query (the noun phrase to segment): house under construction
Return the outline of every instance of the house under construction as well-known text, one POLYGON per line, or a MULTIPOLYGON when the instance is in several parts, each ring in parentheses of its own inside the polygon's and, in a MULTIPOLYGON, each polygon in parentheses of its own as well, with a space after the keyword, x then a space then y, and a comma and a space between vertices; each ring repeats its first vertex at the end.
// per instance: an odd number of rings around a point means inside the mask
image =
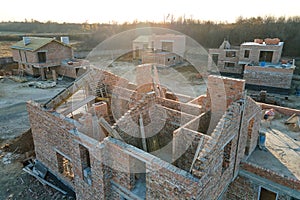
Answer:
POLYGON ((51 78, 56 80, 57 75, 70 77, 71 78, 76 78, 81 75, 86 71, 83 66, 82 60, 74 59, 73 54, 73 50, 69 43, 69 37, 61 37, 61 40, 59 41, 54 38, 36 37, 23 37, 23 39, 16 43, 11 46, 13 56, 13 60, 18 63, 18 70, 20 75, 27 74, 37 77, 40 76, 42 80, 45 80, 51 78))
MULTIPOLYGON (((250 161, 253 153, 259 154, 260 150, 256 149, 259 135, 262 116, 261 106, 245 94, 245 81, 237 79, 211 75, 207 77, 207 94, 194 98, 170 92, 159 83, 157 67, 151 64, 136 66, 136 83, 103 70, 92 68, 67 88, 43 105, 30 101, 27 105, 35 147, 36 159, 49 171, 74 190, 77 199, 235 199, 295 199, 300 197, 300 177, 299 168, 294 167, 294 177, 281 175, 274 170, 250 161)), ((277 110, 284 113, 289 111, 278 106, 277 110)))
POLYGON ((290 61, 282 59, 281 58, 284 43, 277 38, 267 38, 263 39, 256 39, 252 42, 245 42, 237 47, 232 45, 225 39, 218 49, 209 49, 209 53, 208 66, 211 67, 216 64, 219 73, 223 75, 236 76, 241 77, 246 80, 246 87, 255 90, 265 90, 277 93, 288 93, 290 89, 294 70, 296 68, 294 61, 290 61))

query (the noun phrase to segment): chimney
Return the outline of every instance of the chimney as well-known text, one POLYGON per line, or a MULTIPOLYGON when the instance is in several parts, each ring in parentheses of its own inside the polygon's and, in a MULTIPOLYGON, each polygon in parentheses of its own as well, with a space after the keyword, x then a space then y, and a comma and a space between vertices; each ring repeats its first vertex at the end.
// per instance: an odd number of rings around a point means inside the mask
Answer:
POLYGON ((29 42, 31 42, 29 37, 23 37, 23 41, 25 46, 29 44, 31 43, 29 42))
POLYGON ((69 37, 65 36, 66 37, 61 37, 61 42, 68 45, 69 43, 69 37))

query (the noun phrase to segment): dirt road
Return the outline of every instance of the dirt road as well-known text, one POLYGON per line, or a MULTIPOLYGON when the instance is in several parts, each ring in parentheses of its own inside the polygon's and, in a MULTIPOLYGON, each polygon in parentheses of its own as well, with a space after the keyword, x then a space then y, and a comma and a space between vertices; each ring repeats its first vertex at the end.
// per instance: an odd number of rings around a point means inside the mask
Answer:
POLYGON ((23 133, 30 128, 26 106, 26 102, 29 100, 34 100, 41 103, 46 101, 67 86, 70 82, 70 80, 64 80, 59 82, 57 86, 53 88, 43 89, 28 87, 24 87, 24 84, 15 82, 6 77, 0 80, 0 187, 0 199, 31 199, 67 199, 69 198, 49 187, 44 186, 34 178, 21 170, 23 166, 21 162, 25 157, 26 154, 33 152, 33 143, 30 132, 23 133))
POLYGON ((38 102, 44 102, 55 95, 65 87, 70 81, 64 81, 60 82, 57 86, 53 88, 43 89, 28 87, 24 87, 25 83, 18 83, 11 80, 7 78, 3 78, 5 79, 0 80, 0 141, 17 137, 30 128, 29 121, 27 116, 26 105, 27 100, 34 100, 38 102))

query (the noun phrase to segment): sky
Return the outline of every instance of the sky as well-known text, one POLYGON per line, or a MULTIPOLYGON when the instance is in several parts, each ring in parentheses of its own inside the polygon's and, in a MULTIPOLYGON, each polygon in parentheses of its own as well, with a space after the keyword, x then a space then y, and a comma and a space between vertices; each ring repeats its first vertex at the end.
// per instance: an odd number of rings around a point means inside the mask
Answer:
POLYGON ((138 21, 163 21, 168 14, 172 14, 177 19, 180 15, 189 18, 204 20, 209 20, 217 22, 234 22, 240 16, 247 18, 261 16, 272 16, 276 17, 283 16, 287 17, 294 16, 300 16, 300 0, 250 0, 246 1, 242 0, 153 0, 146 1, 142 0, 83 0, 79 1, 57 0, 46 1, 38 0, 6 0, 1 2, 0 17, 0 21, 22 21, 34 19, 43 22, 49 21, 62 22, 81 23, 85 22, 92 23, 99 23, 118 22, 118 23, 138 21))

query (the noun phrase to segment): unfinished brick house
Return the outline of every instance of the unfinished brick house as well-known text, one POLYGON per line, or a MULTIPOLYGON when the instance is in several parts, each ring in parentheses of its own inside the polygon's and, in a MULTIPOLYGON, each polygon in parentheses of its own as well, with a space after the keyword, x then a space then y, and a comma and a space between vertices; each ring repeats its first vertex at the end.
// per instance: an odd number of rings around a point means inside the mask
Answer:
POLYGON ((209 49, 209 53, 208 66, 216 65, 219 71, 224 75, 233 75, 243 77, 246 81, 246 86, 256 89, 265 89, 271 91, 288 91, 290 88, 293 74, 295 67, 294 63, 288 63, 287 61, 281 60, 281 56, 284 43, 277 38, 273 39, 268 38, 264 40, 260 39, 255 39, 254 42, 247 42, 243 43, 238 47, 232 47, 229 42, 225 40, 218 49, 209 49))
POLYGON ((69 41, 68 37, 62 37, 60 42, 54 38, 32 37, 23 37, 23 40, 18 42, 11 46, 12 50, 13 60, 19 63, 19 70, 21 74, 24 72, 27 74, 34 76, 41 76, 43 80, 53 75, 54 72, 59 74, 73 78, 76 78, 78 73, 80 69, 80 65, 76 65, 77 62, 72 61, 73 59, 73 51, 71 46, 69 45, 69 41))
MULTIPOLYGON (((244 93, 245 81, 241 80, 212 75, 208 77, 207 94, 194 98, 172 93, 159 84, 156 67, 149 64, 137 66, 136 71, 136 84, 103 70, 97 69, 92 69, 66 89, 43 105, 30 101, 27 105, 35 147, 36 159, 44 165, 47 169, 75 191, 77 199, 234 199, 266 199, 264 195, 270 195, 270 199, 295 199, 300 196, 300 180, 283 176, 270 170, 247 161, 255 150, 259 133, 261 118, 261 107, 244 93)), ((286 111, 278 106, 277 110, 286 111)))
POLYGON ((163 35, 157 35, 142 35, 133 40, 133 59, 140 59, 142 64, 149 63, 155 63, 166 66, 172 66, 180 63, 184 60, 182 58, 185 51, 186 39, 184 35, 167 34, 163 35))

